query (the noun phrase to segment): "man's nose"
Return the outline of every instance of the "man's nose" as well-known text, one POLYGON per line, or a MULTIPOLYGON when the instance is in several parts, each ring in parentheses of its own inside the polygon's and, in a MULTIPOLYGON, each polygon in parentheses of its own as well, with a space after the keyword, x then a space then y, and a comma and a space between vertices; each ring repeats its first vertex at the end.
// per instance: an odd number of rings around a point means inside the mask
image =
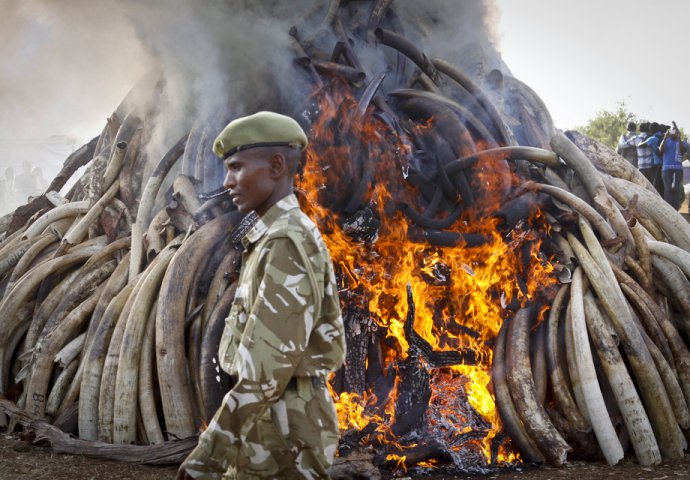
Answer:
POLYGON ((227 189, 232 188, 236 185, 235 176, 231 173, 233 172, 228 171, 225 177, 223 186, 227 189))

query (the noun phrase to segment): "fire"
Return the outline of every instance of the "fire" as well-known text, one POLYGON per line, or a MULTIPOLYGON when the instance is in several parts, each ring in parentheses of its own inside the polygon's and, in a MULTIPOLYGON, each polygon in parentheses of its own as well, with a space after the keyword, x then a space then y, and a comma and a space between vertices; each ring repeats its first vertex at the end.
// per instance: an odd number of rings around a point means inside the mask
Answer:
POLYGON ((373 400, 374 402, 376 397, 370 396, 361 397, 357 393, 343 392, 339 395, 331 390, 332 395, 336 398, 336 410, 338 415, 340 428, 343 430, 354 428, 358 430, 363 429, 372 422, 382 423, 382 419, 375 415, 366 415, 365 410, 367 405, 371 405, 373 400))
MULTIPOLYGON (((476 203, 461 214, 446 231, 477 236, 483 240, 474 244, 458 241, 455 246, 432 246, 419 239, 419 228, 407 218, 401 205, 416 206, 421 193, 407 178, 410 173, 409 158, 415 150, 409 139, 393 133, 383 120, 373 115, 357 113, 357 103, 346 88, 335 90, 327 101, 321 101, 314 119, 311 142, 298 187, 304 194, 303 208, 320 227, 339 276, 341 293, 347 297, 343 310, 355 307, 368 312, 372 325, 360 327, 384 332, 387 342, 383 350, 385 371, 396 373, 398 364, 410 355, 410 340, 404 331, 409 309, 406 290, 410 287, 415 308, 413 330, 437 352, 473 351, 477 363, 429 369, 432 392, 427 413, 430 432, 452 440, 463 437, 482 452, 487 461, 515 461, 516 455, 502 447, 492 454, 492 441, 502 429, 491 391, 490 373, 492 345, 510 305, 526 303, 535 299, 540 289, 554 283, 552 264, 540 253, 541 237, 547 223, 539 212, 513 229, 508 236, 500 233, 499 220, 488 213, 497 208, 506 179, 491 177, 495 167, 490 162, 478 168, 479 186, 483 189, 476 203), (367 206, 357 211, 359 204, 367 206)), ((400 392, 400 376, 396 374, 395 383, 383 408, 373 392, 331 392, 336 400, 341 431, 360 430, 373 423, 376 427, 375 437, 404 449, 390 429, 395 420, 395 404, 400 392)), ((405 455, 392 455, 401 468, 405 468, 405 455)), ((414 127, 424 130, 434 124, 433 120, 414 127)))

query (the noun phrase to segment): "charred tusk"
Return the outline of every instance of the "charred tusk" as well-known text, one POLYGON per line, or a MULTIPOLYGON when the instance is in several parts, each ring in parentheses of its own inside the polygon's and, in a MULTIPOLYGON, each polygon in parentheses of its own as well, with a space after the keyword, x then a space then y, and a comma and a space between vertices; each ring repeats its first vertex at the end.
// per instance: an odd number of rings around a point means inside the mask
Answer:
POLYGON ((504 321, 496 339, 494 351, 491 377, 497 406, 503 425, 520 452, 525 455, 528 460, 540 463, 545 461, 545 457, 541 452, 533 439, 527 432, 513 402, 506 379, 505 348, 509 325, 508 321, 504 321))
POLYGON ((592 207, 588 203, 571 193, 554 186, 529 181, 523 184, 523 188, 530 190, 534 190, 545 193, 570 206, 587 219, 597 230, 601 235, 604 240, 613 240, 616 236, 615 232, 602 216, 592 207))
POLYGON ((561 466, 566 462, 567 454, 571 448, 552 424, 543 406, 537 401, 535 387, 532 377, 529 356, 529 339, 528 335, 534 315, 534 307, 525 307, 517 312, 509 327, 506 349, 507 371, 507 381, 518 415, 522 421, 528 434, 536 443, 550 465, 561 466))
POLYGON ((436 68, 430 59, 412 43, 404 37, 392 31, 384 29, 379 27, 374 30, 375 35, 379 42, 396 50, 403 54, 413 62, 436 84, 439 82, 439 74, 436 68))
POLYGON ((568 295, 568 284, 562 286, 552 304, 547 323, 547 337, 546 348, 548 369, 553 393, 557 408, 561 412, 576 431, 583 432, 589 432, 592 428, 588 418, 582 414, 572 395, 559 358, 559 352, 564 346, 559 343, 558 333, 560 318, 565 299, 568 295))
MULTIPOLYGON (((495 105, 482 89, 482 88, 456 66, 440 58, 433 58, 432 63, 437 71, 446 75, 456 82, 471 94, 477 101, 490 117, 495 128, 499 135, 496 139, 500 144, 507 145, 514 145, 515 141, 512 135, 508 130, 502 118, 495 105)), ((435 79, 434 83, 438 83, 435 79)))
MULTIPOLYGON (((535 163, 556 168, 562 165, 557 155, 551 151, 534 147, 514 146, 508 147, 500 147, 483 150, 479 152, 468 155, 446 165, 446 173, 451 174, 460 169, 471 167, 472 165, 490 160, 526 160, 535 163)), ((546 185, 540 184, 535 185, 540 188, 546 185)))

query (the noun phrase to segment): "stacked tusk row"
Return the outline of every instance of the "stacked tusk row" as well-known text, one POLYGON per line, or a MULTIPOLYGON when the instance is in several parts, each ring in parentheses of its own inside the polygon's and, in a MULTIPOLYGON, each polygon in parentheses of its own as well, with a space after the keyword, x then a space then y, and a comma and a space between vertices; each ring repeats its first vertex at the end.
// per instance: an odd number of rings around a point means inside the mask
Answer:
MULTIPOLYGON (((219 337, 234 291, 232 287, 239 262, 239 251, 227 239, 240 215, 228 211, 227 198, 202 207, 187 176, 178 176, 168 193, 179 207, 161 206, 157 199, 165 172, 183 153, 179 146, 164 157, 143 188, 142 204, 147 202, 158 211, 152 216, 139 206, 135 224, 125 219, 131 216, 122 188, 128 173, 145 154, 127 149, 127 140, 119 132, 128 131, 137 136, 137 129, 124 123, 119 128, 111 155, 106 132, 98 140, 102 150, 84 151, 93 158, 87 171, 65 198, 51 208, 40 208, 24 226, 6 229, 0 251, 3 268, 0 286, 0 394, 14 399, 19 407, 48 420, 83 439, 122 444, 160 444, 167 438, 185 438, 196 434, 221 400, 222 388, 215 358, 219 337), (147 257, 134 261, 133 238, 147 257), (135 237, 135 225, 145 225, 146 236, 135 237), (165 433, 158 415, 164 417, 165 433)), ((40 197, 25 207, 40 207, 46 198, 40 197)))
POLYGON ((615 153, 574 131, 567 136, 558 132, 551 138, 551 147, 565 163, 561 168, 545 172, 544 183, 525 182, 521 188, 550 195, 556 208, 572 215, 569 225, 553 224, 552 240, 561 248, 557 265, 573 273, 564 281, 543 322, 537 323, 534 309, 524 308, 503 324, 494 353, 493 378, 497 403, 507 431, 527 460, 560 466, 571 456, 601 456, 611 465, 618 463, 630 447, 641 465, 657 465, 664 459, 681 459, 687 446, 690 397, 688 335, 688 295, 690 288, 687 264, 690 233, 688 222, 665 202, 638 171, 615 153))
MULTIPOLYGON (((690 225, 663 200, 639 172, 611 151, 574 132, 556 132, 545 107, 528 87, 509 76, 501 77, 501 95, 469 78, 462 70, 441 59, 430 59, 394 30, 401 23, 390 0, 373 2, 331 2, 319 31, 305 42, 293 28, 290 38, 299 68, 334 110, 311 112, 313 124, 330 124, 341 144, 356 143, 359 150, 322 167, 328 184, 320 197, 337 218, 354 218, 365 209, 375 180, 376 149, 351 133, 374 118, 379 140, 394 137, 389 149, 407 153, 406 184, 419 198, 392 206, 391 215, 401 212, 423 232, 422 240, 440 247, 483 240, 453 229, 464 213, 476 207, 486 181, 499 190, 500 210, 513 201, 520 211, 522 199, 535 199, 550 224, 546 248, 561 281, 557 294, 505 310, 505 319, 493 346, 493 392, 504 428, 524 460, 561 466, 570 458, 600 459, 615 465, 630 449, 643 466, 683 456, 690 419, 690 225), (357 59, 358 48, 381 49, 379 70, 394 78, 386 82, 382 73, 372 78, 357 59), (344 84, 359 98, 355 104, 334 100, 344 84), (349 11, 364 3, 373 3, 368 20, 349 11), (345 175, 350 182, 347 189, 334 184, 345 175), (334 28, 335 46, 323 31, 334 28), (409 79, 400 65, 416 68, 409 79)), ((70 156, 46 193, 0 220, 0 393, 24 410, 88 441, 152 445, 196 435, 217 408, 228 385, 217 365, 216 350, 233 297, 240 254, 229 233, 242 221, 225 195, 200 195, 200 191, 222 192, 220 163, 210 151, 212 139, 232 115, 226 112, 198 122, 157 161, 149 156, 153 115, 124 101, 97 137, 70 156), (58 193, 82 164, 88 168, 64 197, 58 193)), ((336 149, 329 139, 313 138, 315 153, 328 162, 336 149)), ((152 92, 147 105, 156 105, 158 92, 152 92)), ((481 215, 497 215, 505 212, 485 211, 481 215)), ((0 426, 8 420, 0 411, 0 426)))

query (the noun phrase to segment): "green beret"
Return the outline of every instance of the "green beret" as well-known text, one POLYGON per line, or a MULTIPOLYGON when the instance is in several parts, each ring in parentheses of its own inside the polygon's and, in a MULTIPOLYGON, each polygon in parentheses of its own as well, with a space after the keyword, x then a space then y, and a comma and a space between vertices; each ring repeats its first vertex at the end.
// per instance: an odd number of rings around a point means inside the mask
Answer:
POLYGON ((214 153, 224 159, 241 150, 255 147, 270 146, 287 146, 302 150, 307 146, 307 137, 300 125, 293 119, 287 116, 272 112, 262 111, 255 114, 235 119, 227 125, 214 141, 213 148, 214 153))

